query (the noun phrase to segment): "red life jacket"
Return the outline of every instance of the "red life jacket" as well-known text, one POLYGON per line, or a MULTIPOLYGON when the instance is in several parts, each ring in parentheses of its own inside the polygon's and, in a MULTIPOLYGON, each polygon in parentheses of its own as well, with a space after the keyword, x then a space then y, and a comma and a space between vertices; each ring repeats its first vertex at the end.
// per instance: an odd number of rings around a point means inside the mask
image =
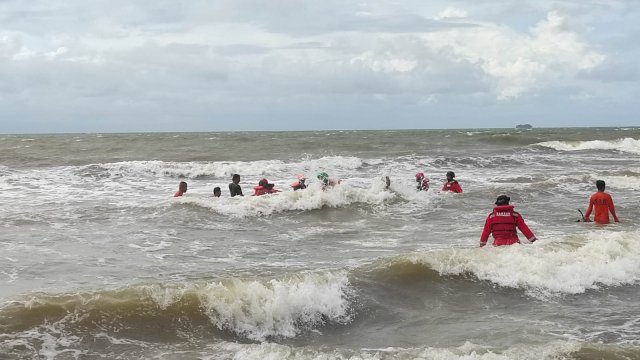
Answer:
POLYGON ((291 187, 293 188, 294 192, 295 190, 306 189, 306 184, 305 186, 304 182, 298 181, 291 183, 291 187))
POLYGON ((276 193, 280 191, 272 187, 266 187, 258 185, 254 187, 254 196, 260 196, 262 195, 276 193))
POLYGON ((462 193, 463 191, 461 187, 457 181, 455 180, 454 180, 446 182, 443 186, 442 191, 449 191, 457 193, 462 193))
POLYGON ((486 243, 490 233, 494 239, 493 245, 499 246, 504 245, 511 245, 519 241, 516 229, 519 229, 530 242, 536 241, 536 237, 526 224, 520 214, 514 211, 512 205, 501 205, 494 208, 491 214, 487 217, 483 231, 480 240, 481 245, 486 243))
POLYGON ((489 216, 490 220, 490 229, 491 233, 494 238, 494 245, 509 245, 518 242, 516 216, 520 216, 513 211, 513 206, 509 205, 504 205, 502 206, 496 206, 493 211, 489 216))

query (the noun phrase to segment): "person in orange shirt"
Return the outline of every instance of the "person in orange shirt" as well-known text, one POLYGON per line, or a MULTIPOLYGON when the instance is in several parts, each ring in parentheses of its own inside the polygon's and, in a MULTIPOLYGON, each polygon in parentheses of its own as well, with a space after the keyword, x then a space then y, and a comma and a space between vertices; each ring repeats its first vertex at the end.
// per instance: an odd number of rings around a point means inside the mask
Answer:
POLYGON ((274 184, 273 183, 269 183, 267 179, 265 178, 264 178, 259 181, 259 185, 254 187, 254 196, 259 196, 267 194, 271 194, 275 193, 280 192, 280 191, 274 188, 274 184))
POLYGON ((584 222, 590 222, 590 215, 595 206, 594 222, 601 224, 609 224, 609 213, 610 211, 615 222, 618 223, 619 221, 616 214, 614 205, 611 195, 605 192, 605 181, 597 179, 596 184, 598 191, 590 197, 589 205, 584 217, 584 222))

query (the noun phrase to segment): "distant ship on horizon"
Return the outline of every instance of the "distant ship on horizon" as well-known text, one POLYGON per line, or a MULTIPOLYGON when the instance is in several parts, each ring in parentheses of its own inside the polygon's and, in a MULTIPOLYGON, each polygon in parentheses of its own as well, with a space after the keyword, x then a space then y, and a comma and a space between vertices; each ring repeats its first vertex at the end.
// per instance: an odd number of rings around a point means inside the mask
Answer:
POLYGON ((534 127, 530 124, 518 124, 517 126, 516 124, 516 129, 531 129, 534 127))

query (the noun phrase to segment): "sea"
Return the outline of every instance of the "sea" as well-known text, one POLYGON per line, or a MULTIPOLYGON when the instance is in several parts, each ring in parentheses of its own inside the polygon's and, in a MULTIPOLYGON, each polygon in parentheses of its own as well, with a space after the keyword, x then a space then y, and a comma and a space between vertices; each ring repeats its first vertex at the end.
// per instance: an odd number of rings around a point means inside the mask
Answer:
POLYGON ((417 359, 640 359, 640 128, 585 128, 340 131, 0 135, 0 359, 349 359, 358 360, 417 359), (539 241, 502 247, 479 247, 479 236, 499 194, 507 194, 539 241), (580 221, 598 179, 605 181, 621 223, 602 225, 580 221), (440 192, 447 171, 454 171, 464 193, 440 192), (282 192, 252 197, 254 187, 264 177, 282 192), (228 185, 233 174, 240 174, 244 197, 229 197, 228 185), (429 191, 416 191, 415 173, 422 172, 431 180, 429 191), (326 171, 339 185, 323 189, 315 174, 326 171), (309 188, 295 192, 290 187, 298 174, 305 174, 309 188), (188 191, 183 197, 174 197, 180 181, 188 182, 188 191), (217 185, 223 190, 220 198, 211 195, 217 185))

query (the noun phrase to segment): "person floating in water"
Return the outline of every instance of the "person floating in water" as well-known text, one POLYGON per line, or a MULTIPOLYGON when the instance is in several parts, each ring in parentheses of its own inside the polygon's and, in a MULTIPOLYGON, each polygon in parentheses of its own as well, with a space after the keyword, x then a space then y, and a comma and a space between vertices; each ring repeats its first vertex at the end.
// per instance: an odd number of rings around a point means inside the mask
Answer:
POLYGON ((306 179, 304 175, 305 174, 299 174, 296 176, 298 180, 292 183, 291 186, 292 187, 294 191, 304 189, 306 189, 306 179))
POLYGON ((340 183, 340 180, 336 181, 334 179, 330 178, 328 174, 325 172, 321 172, 317 174, 317 178, 322 182, 322 189, 324 190, 328 187, 334 187, 335 185, 340 183))
POLYGON ((448 171, 446 174, 447 181, 444 185, 442 189, 442 191, 448 191, 456 193, 462 193, 463 191, 461 187, 458 182, 454 179, 456 174, 452 171, 448 171))
POLYGON ((511 245, 515 243, 520 243, 516 229, 520 230, 530 244, 537 240, 533 233, 526 224, 521 215, 513 210, 513 206, 509 205, 510 197, 506 195, 501 195, 497 197, 494 209, 488 216, 485 223, 483 231, 480 238, 480 247, 485 246, 490 234, 494 237, 493 246, 511 245))
POLYGON ((279 192, 279 190, 275 189, 273 183, 269 183, 267 179, 265 178, 264 178, 259 181, 258 186, 254 186, 254 196, 259 196, 267 194, 271 194, 279 192))
POLYGON ((220 197, 221 195, 221 188, 219 187, 214 187, 213 192, 213 196, 216 197, 220 197))
POLYGON ((383 179, 383 180, 385 184, 385 188, 383 189, 388 190, 390 189, 391 182, 389 176, 385 176, 383 179))
POLYGON ((595 209, 594 221, 599 224, 609 224, 609 213, 610 211, 615 222, 618 223, 619 221, 615 211, 615 207, 611 195, 605 192, 605 181, 601 180, 597 180, 596 183, 597 192, 590 197, 588 208, 584 215, 584 221, 590 222, 590 216, 593 209, 595 209))
POLYGON ((239 186, 240 179, 240 175, 238 174, 233 174, 232 179, 232 183, 229 184, 230 196, 232 197, 239 196, 243 196, 242 190, 240 184, 239 186))
POLYGON ((417 183, 417 190, 420 191, 427 191, 429 188, 429 179, 425 177, 424 173, 420 172, 419 172, 415 174, 415 180, 417 183))
POLYGON ((187 183, 183 181, 182 180, 179 184, 179 188, 177 192, 174 195, 174 197, 180 197, 184 195, 187 191, 187 183))

